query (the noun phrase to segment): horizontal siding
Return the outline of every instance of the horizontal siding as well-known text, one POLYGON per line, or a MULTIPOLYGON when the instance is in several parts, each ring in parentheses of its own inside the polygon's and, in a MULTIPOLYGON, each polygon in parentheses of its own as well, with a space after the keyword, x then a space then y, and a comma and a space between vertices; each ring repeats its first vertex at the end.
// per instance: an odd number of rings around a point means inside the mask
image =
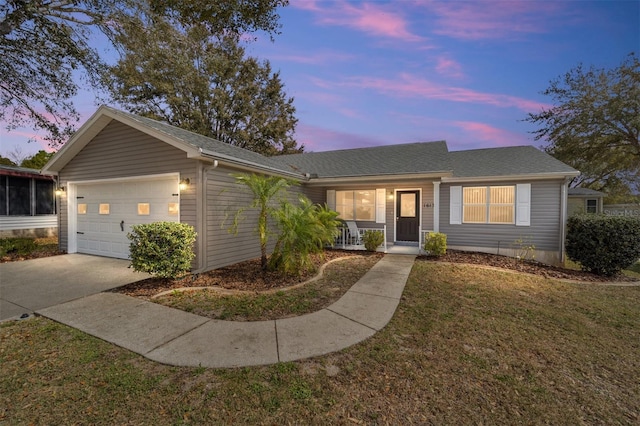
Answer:
MULTIPOLYGON (((537 181, 531 183, 531 226, 523 226, 492 224, 469 224, 449 225, 450 188, 451 184, 442 184, 440 192, 440 232, 447 234, 447 244, 452 246, 483 247, 496 250, 500 248, 509 249, 515 248, 517 239, 523 239, 534 244, 537 250, 558 251, 560 244, 561 220, 560 215, 562 181, 537 181)), ((508 185, 512 183, 494 182, 485 185, 508 185)))
POLYGON ((38 216, 0 216, 0 231, 6 231, 24 229, 51 228, 57 228, 58 224, 56 215, 40 215, 38 216))
MULTIPOLYGON (((257 223, 257 210, 248 208, 242 215, 243 218, 236 233, 229 232, 235 213, 240 209, 249 206, 252 201, 252 197, 246 190, 244 186, 235 183, 235 178, 229 174, 236 171, 223 167, 219 167, 209 171, 207 176, 206 207, 206 241, 207 259, 205 269, 215 269, 261 256, 259 238, 255 231, 257 223)), ((275 238, 270 238, 272 245, 275 238)))
MULTIPOLYGON (((189 178, 191 182, 189 188, 181 192, 180 218, 182 222, 196 227, 196 188, 203 183, 198 182, 196 173, 198 161, 187 158, 184 152, 135 129, 129 127, 119 122, 113 121, 98 134, 59 172, 61 186, 67 186, 69 182, 79 182, 89 180, 111 179, 170 173, 179 173, 181 179, 189 178)), ((67 196, 61 196, 60 246, 64 251, 68 247, 67 232, 67 196)))
POLYGON ((301 192, 309 198, 313 203, 318 204, 322 204, 326 203, 326 192, 327 188, 321 187, 311 187, 301 186, 300 188, 301 192))

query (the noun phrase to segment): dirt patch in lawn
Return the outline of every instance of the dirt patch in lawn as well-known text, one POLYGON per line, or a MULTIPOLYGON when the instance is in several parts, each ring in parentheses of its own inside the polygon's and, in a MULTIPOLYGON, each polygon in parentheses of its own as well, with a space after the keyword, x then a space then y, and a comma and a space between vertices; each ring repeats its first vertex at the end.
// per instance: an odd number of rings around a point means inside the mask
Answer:
POLYGON ((526 260, 519 260, 511 257, 475 252, 468 252, 452 250, 448 250, 444 256, 436 257, 418 256, 422 260, 429 260, 441 262, 462 263, 480 265, 505 269, 532 274, 548 278, 589 282, 631 282, 638 281, 638 279, 621 274, 611 277, 604 277, 583 271, 564 268, 547 265, 539 262, 526 260))

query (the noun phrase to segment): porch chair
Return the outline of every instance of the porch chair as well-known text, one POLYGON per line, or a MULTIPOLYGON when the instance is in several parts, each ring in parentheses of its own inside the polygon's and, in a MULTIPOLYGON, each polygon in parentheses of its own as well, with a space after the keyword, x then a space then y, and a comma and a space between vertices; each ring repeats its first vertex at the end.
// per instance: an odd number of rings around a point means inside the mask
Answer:
POLYGON ((363 242, 358 228, 356 222, 352 221, 346 221, 347 226, 349 231, 350 239, 351 244, 359 245, 363 245, 363 242))

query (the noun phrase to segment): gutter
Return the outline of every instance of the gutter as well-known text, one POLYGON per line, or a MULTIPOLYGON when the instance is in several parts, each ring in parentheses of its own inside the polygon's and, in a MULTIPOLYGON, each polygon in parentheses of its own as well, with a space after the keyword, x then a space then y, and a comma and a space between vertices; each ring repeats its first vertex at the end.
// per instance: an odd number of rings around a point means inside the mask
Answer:
POLYGON ((411 180, 420 179, 444 179, 443 176, 452 175, 451 171, 435 171, 437 172, 421 173, 391 174, 359 175, 355 176, 347 176, 325 177, 317 178, 311 177, 308 183, 309 186, 322 185, 349 184, 354 183, 368 183, 372 181, 382 181, 386 182, 411 180))
POLYGON ((199 148, 200 157, 207 160, 220 161, 248 171, 256 171, 256 169, 266 172, 269 174, 283 176, 293 178, 297 180, 303 180, 307 181, 311 178, 309 174, 303 174, 288 172, 283 170, 249 161, 237 159, 238 158, 222 154, 205 150, 199 148))
POLYGON ((569 179, 577 176, 581 173, 577 171, 573 172, 566 172, 562 173, 558 172, 525 174, 515 175, 478 176, 456 177, 442 177, 442 183, 472 182, 479 182, 502 181, 507 180, 511 181, 520 180, 529 180, 560 179, 569 179))

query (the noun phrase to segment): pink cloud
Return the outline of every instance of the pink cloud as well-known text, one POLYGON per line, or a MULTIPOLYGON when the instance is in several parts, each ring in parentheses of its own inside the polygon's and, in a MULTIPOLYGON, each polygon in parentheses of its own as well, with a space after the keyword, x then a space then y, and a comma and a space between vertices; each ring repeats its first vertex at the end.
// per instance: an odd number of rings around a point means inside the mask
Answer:
POLYGON ((502 94, 486 93, 460 87, 442 85, 407 73, 402 73, 395 79, 389 79, 370 77, 355 77, 339 82, 332 82, 316 79, 316 84, 321 87, 326 88, 337 86, 355 87, 374 90, 390 96, 404 98, 417 98, 434 99, 455 102, 482 104, 505 108, 515 107, 526 112, 536 112, 544 108, 548 109, 550 105, 518 97, 502 94))
MULTIPOLYGON (((487 142, 492 147, 506 146, 525 145, 530 143, 526 136, 506 130, 494 127, 485 123, 464 121, 454 121, 453 124, 473 136, 475 143, 471 143, 475 147, 477 147, 479 141, 487 142)), ((459 149, 465 146, 461 147, 456 144, 456 148, 459 149)))
POLYGON ((310 11, 316 14, 318 23, 324 25, 342 26, 352 28, 376 36, 401 40, 407 42, 417 42, 424 41, 424 38, 412 33, 408 28, 409 24, 406 19, 396 12, 397 8, 390 7, 364 2, 357 5, 344 1, 329 2, 321 5, 315 1, 303 1, 299 2, 292 2, 291 6, 310 11))
POLYGON ((308 124, 301 123, 297 126, 296 133, 296 139, 299 143, 304 144, 306 152, 315 152, 366 147, 388 144, 389 142, 368 136, 354 134, 308 124))
POLYGON ((466 77, 462 71, 462 66, 457 62, 445 56, 437 57, 436 71, 440 74, 445 76, 452 77, 458 79, 466 77))
POLYGON ((561 2, 507 1, 499 2, 430 2, 426 3, 427 8, 436 15, 434 33, 460 39, 478 39, 503 38, 510 35, 533 33, 544 33, 552 22, 558 19, 561 11, 567 7, 561 2))
POLYGON ((281 54, 271 55, 270 58, 274 60, 290 62, 313 65, 318 65, 333 64, 337 62, 345 62, 353 60, 356 56, 337 52, 323 51, 321 52, 298 54, 281 54))

